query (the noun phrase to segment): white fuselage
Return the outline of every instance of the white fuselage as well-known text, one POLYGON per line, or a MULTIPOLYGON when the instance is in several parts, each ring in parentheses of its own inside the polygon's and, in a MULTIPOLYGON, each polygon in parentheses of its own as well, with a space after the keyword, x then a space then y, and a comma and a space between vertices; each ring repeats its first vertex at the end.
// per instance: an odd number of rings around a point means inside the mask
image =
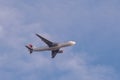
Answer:
POLYGON ((65 47, 71 46, 77 43, 73 41, 69 41, 64 43, 60 43, 56 46, 52 47, 45 46, 47 47, 35 48, 33 48, 33 51, 44 51, 55 50, 65 47))

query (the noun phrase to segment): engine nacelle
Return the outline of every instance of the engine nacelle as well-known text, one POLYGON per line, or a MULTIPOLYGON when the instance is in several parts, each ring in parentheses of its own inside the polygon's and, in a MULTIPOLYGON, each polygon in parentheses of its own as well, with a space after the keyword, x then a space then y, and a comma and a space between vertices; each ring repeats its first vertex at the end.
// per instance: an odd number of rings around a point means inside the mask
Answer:
POLYGON ((59 50, 58 53, 63 53, 63 50, 59 50))

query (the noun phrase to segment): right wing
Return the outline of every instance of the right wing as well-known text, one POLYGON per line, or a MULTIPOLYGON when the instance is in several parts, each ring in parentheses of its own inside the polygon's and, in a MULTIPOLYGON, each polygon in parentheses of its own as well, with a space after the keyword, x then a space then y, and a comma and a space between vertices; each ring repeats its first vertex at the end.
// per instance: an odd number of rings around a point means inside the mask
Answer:
POLYGON ((37 36, 50 47, 52 47, 54 43, 51 41, 50 41, 43 37, 38 34, 35 35, 37 36))
POLYGON ((52 56, 53 59, 57 54, 59 50, 60 49, 56 50, 52 50, 51 56, 52 56))

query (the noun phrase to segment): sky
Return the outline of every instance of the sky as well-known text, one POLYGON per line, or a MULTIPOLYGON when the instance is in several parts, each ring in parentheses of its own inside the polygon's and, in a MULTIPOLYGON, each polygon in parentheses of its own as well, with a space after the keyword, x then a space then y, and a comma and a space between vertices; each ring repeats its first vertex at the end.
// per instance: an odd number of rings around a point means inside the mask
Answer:
POLYGON ((0 0, 0 57, 0 80, 57 80, 120 80, 120 63, 119 65, 120 57, 120 4, 120 0, 31 0, 27 1, 23 0, 0 0), (40 34, 44 36, 48 39, 57 42, 63 42, 71 40, 75 40, 77 44, 74 46, 66 48, 63 48, 64 52, 63 54, 59 54, 52 60, 50 52, 41 52, 33 53, 31 56, 28 51, 25 47, 25 45, 30 43, 36 46, 43 46, 45 45, 40 39, 35 36, 36 33, 40 34))

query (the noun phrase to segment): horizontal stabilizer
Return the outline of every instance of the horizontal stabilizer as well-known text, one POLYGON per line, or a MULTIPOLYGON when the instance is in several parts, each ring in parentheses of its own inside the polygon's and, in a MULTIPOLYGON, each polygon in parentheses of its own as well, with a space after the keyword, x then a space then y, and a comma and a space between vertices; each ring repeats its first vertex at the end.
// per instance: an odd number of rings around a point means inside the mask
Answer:
POLYGON ((33 49, 30 47, 26 45, 25 47, 29 50, 30 54, 33 52, 33 49))

